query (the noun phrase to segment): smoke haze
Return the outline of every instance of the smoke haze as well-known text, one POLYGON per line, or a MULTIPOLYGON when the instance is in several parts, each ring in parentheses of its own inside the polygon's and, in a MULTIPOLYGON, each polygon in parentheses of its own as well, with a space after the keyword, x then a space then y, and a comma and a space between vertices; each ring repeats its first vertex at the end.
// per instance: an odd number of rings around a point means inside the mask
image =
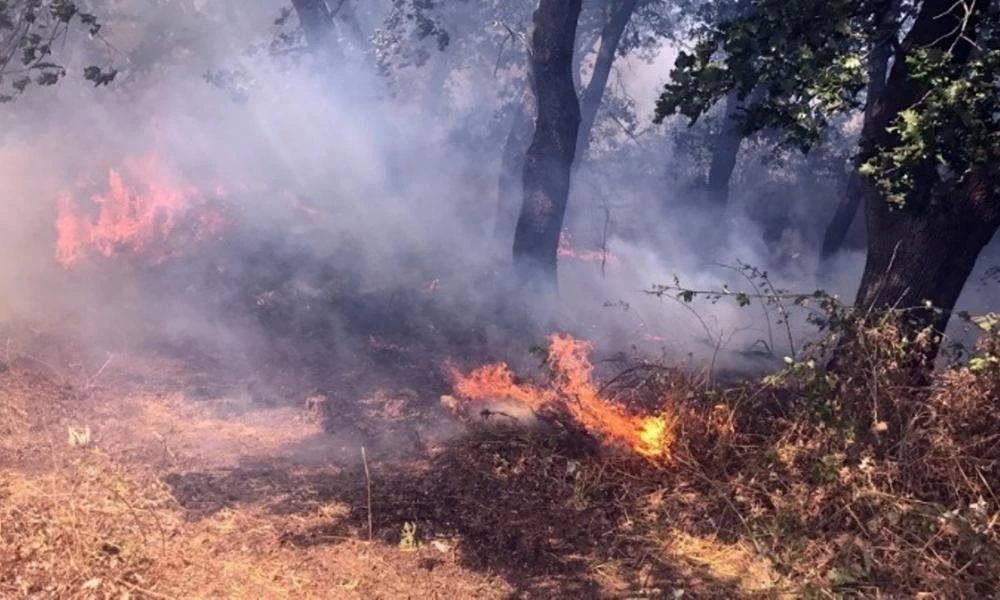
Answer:
MULTIPOLYGON (((109 23, 105 32, 117 62, 128 56, 122 75, 110 88, 95 88, 71 76, 53 89, 37 89, 3 109, 0 177, 5 183, 0 229, 0 272, 4 317, 67 315, 100 353, 148 337, 198 343, 212 353, 252 361, 248 348, 268 344, 269 331, 250 317, 256 310, 270 310, 310 331, 321 323, 328 329, 316 351, 351 352, 396 319, 410 336, 447 345, 466 333, 512 353, 526 354, 527 346, 497 311, 502 307, 537 317, 538 328, 561 327, 592 339, 605 354, 637 348, 640 354, 705 366, 724 344, 715 368, 758 372, 776 363, 759 352, 763 340, 778 358, 790 352, 783 325, 756 300, 745 309, 730 301, 681 303, 647 294, 652 284, 673 282, 698 290, 748 289, 744 278, 710 263, 740 261, 768 270, 775 286, 797 292, 824 289, 851 301, 864 264, 861 251, 845 251, 831 272, 815 273, 819 237, 833 209, 826 191, 797 184, 765 188, 755 156, 745 157, 734 185, 728 234, 706 247, 698 243, 723 226, 688 202, 683 184, 663 174, 665 167, 694 161, 671 145, 669 136, 687 125, 650 126, 651 105, 676 53, 665 47, 652 65, 631 61, 616 70, 623 91, 634 98, 641 136, 633 139, 606 121, 599 126, 600 146, 575 182, 567 221, 572 251, 561 257, 559 306, 542 307, 506 296, 502 263, 510 247, 492 240, 500 155, 508 122, 502 109, 511 83, 492 71, 497 48, 482 48, 482 60, 449 75, 447 89, 408 94, 406 84, 429 76, 455 49, 431 55, 428 66, 405 69, 389 80, 364 62, 320 70, 306 59, 299 64, 243 51, 271 35, 270 26, 282 3, 227 3, 209 8, 135 15, 135 22, 156 22, 158 43, 192 39, 158 55, 146 31, 109 23), (109 170, 117 170, 134 189, 143 187, 124 167, 130 158, 156 156, 168 185, 193 187, 224 214, 225 228, 207 238, 184 241, 182 256, 156 265, 123 249, 110 259, 92 251, 68 268, 56 261, 58 201, 68 193, 82 218, 96 219, 92 195, 108 191, 109 170), (797 211, 781 248, 763 241, 762 226, 744 214, 762 196, 785 212, 797 211), (239 68, 253 78, 245 100, 205 81, 206 71, 239 68)), ((997 283, 975 283, 967 289, 961 305, 975 311, 987 309, 997 283)), ((70 38, 71 63, 81 65, 106 51, 85 40, 70 38)), ((797 313, 789 324, 797 346, 816 334, 797 313)), ((985 254, 979 272, 994 264, 985 254)), ((754 146, 743 154, 769 154, 754 146)))

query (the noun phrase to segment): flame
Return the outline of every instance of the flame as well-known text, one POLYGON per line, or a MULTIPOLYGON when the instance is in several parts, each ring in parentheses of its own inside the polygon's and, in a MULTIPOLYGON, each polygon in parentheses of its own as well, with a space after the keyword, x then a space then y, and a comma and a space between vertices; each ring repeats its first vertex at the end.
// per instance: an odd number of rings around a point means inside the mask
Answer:
POLYGON ((454 389, 456 395, 472 400, 479 400, 507 398, 521 403, 536 411, 540 411, 556 401, 558 397, 554 391, 541 389, 531 385, 515 383, 513 375, 506 364, 500 363, 495 363, 478 368, 466 377, 453 369, 452 373, 455 380, 454 389))
POLYGON ((123 170, 109 169, 106 191, 93 194, 90 199, 91 208, 96 210, 96 215, 89 215, 82 211, 70 193, 63 193, 59 198, 56 222, 57 241, 56 258, 65 268, 74 265, 91 251, 110 259, 123 251, 150 256, 160 261, 178 253, 183 245, 179 240, 171 250, 169 239, 181 223, 189 223, 197 239, 202 239, 221 230, 226 223, 222 215, 207 206, 205 197, 196 187, 176 183, 155 155, 126 159, 123 170))
POLYGON ((588 250, 573 248, 571 236, 567 231, 562 231, 560 235, 559 244, 557 254, 560 258, 569 258, 585 262, 608 263, 614 262, 618 259, 606 249, 600 249, 588 250))
POLYGON ((554 334, 550 339, 549 360, 553 376, 551 389, 517 383, 507 365, 500 363, 483 366, 466 375, 453 370, 454 391, 457 396, 473 401, 508 399, 522 403, 538 412, 553 408, 559 403, 587 430, 607 442, 627 446, 639 455, 655 461, 665 461, 670 459, 676 419, 666 411, 658 415, 632 415, 620 406, 600 396, 593 380, 593 367, 588 358, 592 345, 565 335, 554 334))
POLYGON ((80 220, 76 214, 72 199, 68 193, 64 193, 59 199, 57 212, 56 227, 58 239, 57 246, 57 259, 61 265, 68 266, 74 264, 80 259, 83 245, 83 233, 80 226, 80 220))

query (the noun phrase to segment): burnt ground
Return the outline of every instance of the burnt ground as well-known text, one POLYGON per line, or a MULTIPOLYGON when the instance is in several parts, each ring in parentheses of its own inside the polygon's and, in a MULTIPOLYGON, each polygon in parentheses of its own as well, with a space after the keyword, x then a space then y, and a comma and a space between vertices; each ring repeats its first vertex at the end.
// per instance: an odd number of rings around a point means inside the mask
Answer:
POLYGON ((746 541, 713 534, 710 514, 668 514, 665 495, 692 496, 684 502, 697 507, 695 492, 671 487, 668 477, 631 457, 608 454, 573 430, 510 428, 496 423, 458 422, 440 403, 441 394, 450 392, 438 357, 373 336, 367 350, 330 361, 323 382, 274 375, 280 369, 241 373, 193 352, 148 348, 96 357, 75 351, 72 342, 34 330, 8 343, 0 374, 0 596, 62 598, 520 598, 775 597, 788 587, 746 541))

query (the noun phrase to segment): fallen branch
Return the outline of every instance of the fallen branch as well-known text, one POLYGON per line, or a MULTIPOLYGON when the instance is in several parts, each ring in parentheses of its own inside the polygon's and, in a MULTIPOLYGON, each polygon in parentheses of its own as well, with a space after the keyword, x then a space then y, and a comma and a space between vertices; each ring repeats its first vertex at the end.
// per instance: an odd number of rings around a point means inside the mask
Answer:
POLYGON ((363 446, 361 450, 363 462, 366 481, 367 503, 367 514, 368 536, 369 541, 373 541, 373 529, 372 506, 371 478, 366 455, 366 451, 363 446))

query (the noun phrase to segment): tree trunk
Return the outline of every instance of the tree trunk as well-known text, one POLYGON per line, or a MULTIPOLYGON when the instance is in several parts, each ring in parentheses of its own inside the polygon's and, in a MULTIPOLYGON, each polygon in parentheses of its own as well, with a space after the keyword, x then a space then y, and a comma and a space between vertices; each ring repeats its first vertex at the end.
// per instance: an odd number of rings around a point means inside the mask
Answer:
POLYGON ((339 59, 341 56, 335 33, 333 16, 325 0, 292 0, 292 4, 302 26, 308 46, 313 53, 333 59, 339 59))
MULTIPOLYGON (((893 43, 896 39, 893 29, 901 8, 899 0, 894 0, 883 16, 882 29, 889 30, 881 33, 884 39, 877 41, 869 57, 868 69, 869 75, 864 113, 864 123, 871 118, 875 104, 885 90, 889 61, 892 55, 893 43)), ((848 177, 845 192, 825 232, 820 254, 821 263, 827 261, 842 248, 859 209, 863 192, 863 181, 855 168, 848 177)))
POLYGON ((367 39, 359 22, 353 0, 345 0, 342 6, 336 14, 336 19, 345 24, 357 44, 363 47, 367 46, 367 39))
MULTIPOLYGON (((718 218, 722 220, 728 202, 731 178, 736 166, 739 151, 745 136, 737 129, 734 119, 744 107, 757 101, 763 96, 764 90, 759 86, 751 91, 749 97, 745 99, 740 98, 738 90, 733 89, 727 96, 720 130, 715 137, 705 190, 706 198, 709 210, 718 214, 718 218)), ((748 0, 741 0, 734 8, 734 17, 749 14, 752 9, 752 3, 748 0)), ((719 232, 720 240, 725 237, 725 228, 719 232)))
POLYGON ((868 246, 868 257, 856 303, 862 309, 900 308, 907 311, 904 328, 913 333, 930 326, 937 332, 944 332, 950 316, 981 251, 990 241, 1000 225, 1000 200, 990 188, 990 183, 981 173, 969 175, 970 181, 964 188, 920 212, 896 209, 869 188, 866 198, 866 215, 868 226, 872 232, 868 246), (936 310, 922 308, 929 301, 936 310))
MULTIPOLYGON (((909 335, 928 327, 943 332, 980 252, 1000 226, 1000 204, 988 176, 978 170, 968 174, 964 186, 959 190, 942 191, 933 163, 929 162, 927 167, 914 173, 920 181, 917 190, 935 190, 924 206, 893 209, 869 179, 862 182, 868 231, 868 254, 864 273, 855 304, 865 315, 888 309, 922 307, 927 300, 936 310, 920 309, 908 312, 903 331, 909 335)), ((881 150, 892 149, 900 143, 897 135, 886 129, 902 111, 915 105, 926 92, 921 83, 910 78, 907 54, 920 47, 951 51, 951 58, 958 66, 967 62, 974 44, 978 22, 990 2, 983 0, 971 0, 969 13, 953 10, 953 0, 925 0, 912 28, 897 51, 884 93, 876 102, 862 132, 859 157, 863 161, 881 150)), ((935 357, 939 344, 932 341, 924 367, 935 357)))
POLYGON ((736 130, 734 119, 744 105, 735 89, 727 95, 724 115, 720 130, 715 139, 706 187, 709 208, 717 210, 724 210, 728 200, 730 181, 735 168, 740 147, 744 137, 736 130))
POLYGON ((615 61, 620 43, 625 30, 638 4, 638 0, 613 0, 610 5, 601 34, 599 47, 592 75, 581 96, 581 120, 576 151, 578 163, 584 159, 590 143, 592 130, 605 92, 612 67, 615 61))
POLYGON ((523 97, 516 107, 510 130, 504 145, 498 184, 498 201, 494 235, 499 245, 508 245, 514 234, 523 195, 523 172, 525 155, 530 145, 533 132, 533 110, 530 104, 534 100, 529 85, 526 84, 523 97))
POLYGON ((375 56, 368 39, 363 30, 358 18, 354 0, 345 0, 336 14, 335 18, 339 23, 343 24, 353 41, 353 44, 363 56, 363 63, 371 72, 375 72, 376 66, 375 56))
POLYGON ((523 204, 516 228, 513 247, 514 265, 523 281, 533 281, 544 287, 555 288, 558 243, 569 195, 571 174, 580 122, 580 106, 573 82, 572 67, 577 24, 581 9, 581 0, 541 0, 534 14, 534 28, 531 45, 531 75, 534 85, 537 109, 535 132, 525 158, 523 177, 523 204))
POLYGON ((337 60, 341 58, 340 48, 337 44, 337 38, 333 22, 333 15, 324 0, 292 0, 292 6, 298 16, 310 50, 317 55, 333 60, 337 60))

